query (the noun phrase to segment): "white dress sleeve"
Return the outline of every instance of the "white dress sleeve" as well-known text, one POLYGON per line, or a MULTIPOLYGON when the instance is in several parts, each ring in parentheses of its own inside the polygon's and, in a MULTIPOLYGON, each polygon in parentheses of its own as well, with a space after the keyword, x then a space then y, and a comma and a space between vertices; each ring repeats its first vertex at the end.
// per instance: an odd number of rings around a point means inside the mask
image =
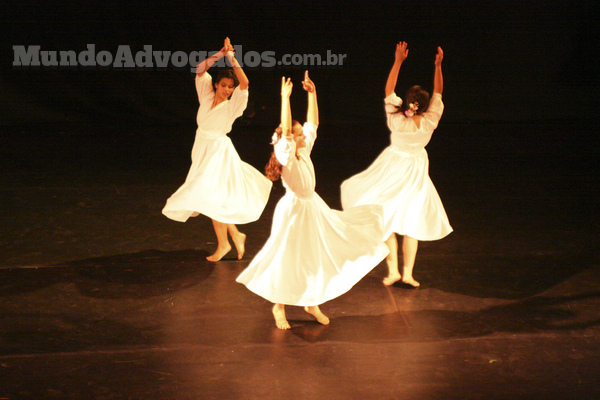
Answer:
POLYGON ((402 99, 395 94, 396 93, 392 93, 384 99, 384 101, 386 113, 390 114, 396 112, 397 112, 398 106, 399 108, 402 104, 402 99))
POLYGON ((292 136, 287 136, 283 135, 281 139, 275 144, 274 149, 275 155, 278 161, 284 166, 288 166, 294 160, 295 156, 296 148, 296 144, 292 136))
POLYGON ((306 146, 306 148, 309 154, 311 153, 315 141, 317 136, 317 125, 314 124, 309 122, 305 122, 303 126, 303 132, 306 138, 305 140, 306 146))
POLYGON ((208 94, 213 93, 212 86, 212 79, 211 75, 205 72, 200 76, 196 75, 195 82, 196 89, 198 97, 199 103, 202 103, 202 99, 208 94))
POLYGON ((229 101, 229 111, 231 119, 236 119, 242 115, 247 106, 249 94, 249 89, 241 90, 238 85, 233 92, 229 101))
POLYGON ((414 124, 413 122, 408 120, 403 113, 398 113, 398 107, 402 106, 403 100, 394 93, 392 93, 384 99, 387 122, 388 127, 392 132, 397 131, 410 131, 414 124), (411 123, 409 125, 407 121, 411 123))
POLYGON ((432 97, 429 106, 427 110, 423 115, 423 119, 421 122, 425 122, 428 126, 429 129, 433 130, 437 127, 438 123, 441 118, 444 109, 444 105, 442 101, 442 97, 440 93, 435 93, 432 97))

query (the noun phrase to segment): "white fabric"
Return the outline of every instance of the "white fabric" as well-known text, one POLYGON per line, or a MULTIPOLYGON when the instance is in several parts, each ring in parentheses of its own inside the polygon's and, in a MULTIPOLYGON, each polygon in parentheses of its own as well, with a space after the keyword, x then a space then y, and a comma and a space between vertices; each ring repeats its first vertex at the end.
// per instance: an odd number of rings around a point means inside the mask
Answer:
POLYGON ((356 207, 344 212, 330 209, 315 191, 315 174, 310 155, 316 136, 316 125, 305 123, 306 147, 298 150, 299 159, 295 157, 296 145, 292 138, 283 137, 275 146, 276 157, 283 164, 282 179, 287 192, 279 201, 275 208, 270 238, 237 280, 255 293, 274 303, 303 306, 319 305, 346 292, 383 260, 388 253, 388 249, 381 239, 382 233, 382 211, 380 206, 373 205, 356 207))
POLYGON ((396 93, 392 93, 384 99, 385 109, 387 113, 393 113, 397 111, 398 109, 402 104, 402 99, 395 94, 396 93))
POLYGON ((196 78, 196 87, 200 104, 197 116, 198 127, 191 155, 192 163, 185 182, 168 200, 162 212, 166 216, 177 221, 185 222, 196 211, 222 223, 244 224, 255 221, 259 218, 268 200, 272 184, 269 180, 253 167, 241 160, 227 134, 231 130, 233 122, 242 115, 248 101, 248 91, 235 88, 230 99, 219 104, 215 108, 211 109, 215 94, 212 88, 212 80, 208 72, 196 78))
MULTIPOLYGON (((422 114, 419 128, 412 118, 408 118, 402 113, 387 113, 387 122, 391 132, 391 143, 366 170, 344 181, 341 186, 341 200, 344 209, 365 204, 379 204, 383 206, 384 214, 384 240, 394 233, 409 236, 423 241, 440 239, 453 232, 440 198, 428 174, 429 162, 425 148, 440 120, 444 108, 440 94, 434 94, 427 111, 422 114)), ((388 96, 385 104, 392 104, 393 97, 388 96)))

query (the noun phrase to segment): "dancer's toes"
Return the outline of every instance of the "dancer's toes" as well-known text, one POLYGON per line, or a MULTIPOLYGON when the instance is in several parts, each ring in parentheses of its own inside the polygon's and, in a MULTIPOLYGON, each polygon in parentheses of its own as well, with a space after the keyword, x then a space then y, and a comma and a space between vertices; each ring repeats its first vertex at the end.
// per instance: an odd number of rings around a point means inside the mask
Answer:
POLYGON ((404 277, 402 280, 403 283, 411 286, 414 288, 418 288, 420 285, 420 283, 412 278, 413 277, 406 278, 408 277, 404 277))
POLYGON ((401 279, 401 276, 399 275, 388 275, 387 277, 383 279, 383 284, 386 286, 390 286, 392 285, 401 279))
POLYGON ((237 237, 232 238, 238 254, 238 260, 241 260, 245 252, 245 245, 246 235, 242 233, 238 233, 240 234, 235 236, 237 237))
POLYGON ((211 262, 216 262, 220 260, 231 250, 231 246, 228 245, 227 247, 218 247, 214 254, 205 258, 211 262))
POLYGON ((284 330, 288 330, 292 328, 291 327, 286 318, 284 310, 279 308, 275 305, 272 310, 275 320, 277 328, 284 330))
POLYGON ((314 316, 317 320, 317 321, 323 325, 328 325, 330 322, 329 318, 323 314, 320 310, 318 306, 312 306, 308 307, 305 307, 305 311, 310 314, 314 316))

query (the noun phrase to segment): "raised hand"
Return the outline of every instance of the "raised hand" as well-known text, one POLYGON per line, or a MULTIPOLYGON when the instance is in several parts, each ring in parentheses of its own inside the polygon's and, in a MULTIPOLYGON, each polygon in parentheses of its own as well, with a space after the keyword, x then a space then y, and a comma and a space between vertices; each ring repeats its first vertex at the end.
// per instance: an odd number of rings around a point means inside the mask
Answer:
POLYGON ((395 56, 395 60, 398 62, 402 62, 407 58, 409 50, 408 50, 406 42, 399 42, 396 46, 395 56))
POLYGON ((288 137, 292 135, 292 119, 290 101, 290 97, 292 90, 293 85, 290 78, 282 77, 281 92, 281 126, 283 130, 283 134, 288 137))
POLYGON ((227 36, 224 41, 224 45, 222 49, 220 51, 225 54, 229 51, 233 51, 233 46, 232 46, 229 38, 227 36))
POLYGON ((309 77, 308 69, 305 73, 304 79, 302 82, 304 90, 306 90, 308 94, 307 120, 307 122, 317 125, 319 124, 319 116, 317 100, 316 87, 313 81, 309 77))
POLYGON ((306 69, 304 79, 302 82, 304 90, 305 90, 310 93, 312 93, 316 91, 316 87, 314 83, 309 77, 308 69, 307 71, 306 69))
MULTIPOLYGON (((202 76, 213 64, 223 57, 227 55, 228 51, 233 50, 233 47, 231 46, 229 38, 225 38, 223 47, 220 51, 213 54, 203 61, 199 63, 196 67, 196 73, 198 77, 202 76)), ((240 78, 240 86, 242 82, 240 78)), ((246 84, 247 87, 247 81, 246 84)))
POLYGON ((435 63, 434 82, 434 94, 437 93, 441 95, 443 91, 443 77, 442 70, 443 50, 438 46, 438 51, 436 55, 435 63))
POLYGON ((443 51, 441 47, 438 47, 437 49, 438 51, 436 55, 435 64, 436 66, 440 66, 442 64, 443 56, 443 51))
POLYGON ((290 97, 292 92, 293 84, 291 81, 291 78, 288 78, 282 77, 281 92, 281 96, 284 97, 290 97))

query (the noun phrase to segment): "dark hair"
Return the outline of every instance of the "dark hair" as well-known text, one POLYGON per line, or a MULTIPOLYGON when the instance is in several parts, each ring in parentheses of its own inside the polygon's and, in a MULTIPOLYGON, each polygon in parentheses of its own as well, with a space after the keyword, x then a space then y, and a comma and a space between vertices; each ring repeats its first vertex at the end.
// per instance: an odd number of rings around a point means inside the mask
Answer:
MULTIPOLYGON (((276 181, 280 178, 282 171, 282 165, 277 159, 275 155, 274 151, 273 151, 270 158, 268 162, 265 166, 265 175, 268 179, 272 181, 276 181)), ((275 129, 274 133, 277 135, 277 140, 281 140, 283 133, 283 128, 280 126, 275 129)), ((292 120, 292 126, 300 123, 296 120, 292 120)))
POLYGON ((416 85, 408 89, 403 103, 397 112, 403 112, 408 109, 410 104, 418 103, 418 108, 416 112, 417 115, 424 113, 427 109, 429 105, 430 99, 429 93, 420 86, 416 85))
POLYGON ((224 68, 219 71, 215 82, 217 84, 224 78, 228 78, 233 80, 235 88, 239 85, 239 81, 232 68, 224 68))
MULTIPOLYGON (((275 155, 274 151, 271 151, 271 156, 268 162, 265 167, 265 175, 268 179, 272 181, 276 181, 280 178, 282 171, 282 165, 277 159, 275 155)), ((282 138, 283 131, 282 127, 277 127, 274 132, 277 136, 278 140, 282 138)))

